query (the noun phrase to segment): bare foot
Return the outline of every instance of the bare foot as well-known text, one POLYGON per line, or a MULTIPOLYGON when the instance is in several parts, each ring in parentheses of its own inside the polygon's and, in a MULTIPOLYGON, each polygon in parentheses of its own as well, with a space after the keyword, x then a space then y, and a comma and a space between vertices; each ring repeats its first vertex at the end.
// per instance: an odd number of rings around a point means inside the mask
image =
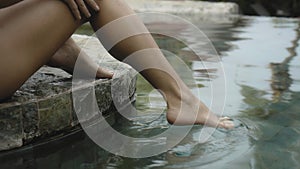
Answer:
POLYGON ((187 89, 186 88, 186 92, 182 92, 184 93, 182 97, 173 96, 169 95, 167 98, 167 103, 168 107, 167 114, 167 119, 169 123, 177 125, 190 125, 197 124, 204 125, 212 127, 218 127, 227 129, 231 129, 234 128, 234 123, 229 118, 225 117, 220 118, 209 110, 207 106, 204 104, 187 89))
MULTIPOLYGON (((81 49, 77 46, 73 39, 70 38, 52 57, 50 61, 46 64, 49 66, 53 67, 60 68, 71 74, 73 74, 74 67, 79 54, 81 49)), ((91 61, 87 55, 86 57, 82 57, 82 66, 78 66, 82 72, 82 74, 87 74, 91 73, 91 74, 97 70, 96 77, 99 78, 111 78, 113 77, 113 73, 106 70, 102 68, 99 68, 98 65, 91 61)), ((81 54, 86 55, 85 53, 81 53, 81 54)))

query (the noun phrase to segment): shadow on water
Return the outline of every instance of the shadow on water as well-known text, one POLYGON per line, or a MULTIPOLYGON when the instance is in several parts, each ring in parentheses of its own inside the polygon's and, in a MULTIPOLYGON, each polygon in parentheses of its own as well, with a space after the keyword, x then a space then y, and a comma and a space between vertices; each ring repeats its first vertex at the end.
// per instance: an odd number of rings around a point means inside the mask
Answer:
MULTIPOLYGON (((300 28, 298 20, 269 18, 243 17, 239 22, 220 24, 215 24, 192 21, 205 32, 221 55, 227 79, 228 94, 225 106, 226 115, 233 117, 237 126, 233 131, 218 130, 205 142, 199 141, 202 126, 195 126, 182 142, 172 149, 162 154, 152 157, 140 159, 126 158, 111 154, 100 148, 94 143, 82 132, 78 132, 71 135, 44 145, 36 146, 29 146, 11 153, 0 153, 0 168, 33 168, 54 169, 59 168, 63 169, 134 168, 197 168, 240 169, 255 168, 259 169, 268 168, 278 169, 287 168, 299 168, 300 150, 300 79, 299 75, 300 67, 299 49, 300 28)), ((138 83, 136 108, 148 112, 139 114, 130 121, 121 118, 114 124, 113 128, 126 135, 138 137, 145 137, 155 135, 165 130, 169 127, 164 116, 165 104, 162 98, 143 78, 139 77, 138 83)), ((183 44, 171 38, 156 35, 156 40, 163 49, 170 51, 180 57, 193 71, 193 76, 203 98, 208 96, 205 91, 209 90, 209 81, 219 78, 215 74, 217 70, 213 68, 204 70, 198 66, 199 58, 183 44)), ((193 39, 193 35, 183 31, 191 43, 198 44, 203 51, 202 61, 212 63, 200 39, 193 39)), ((179 74, 184 77, 185 73, 180 71, 179 74)))

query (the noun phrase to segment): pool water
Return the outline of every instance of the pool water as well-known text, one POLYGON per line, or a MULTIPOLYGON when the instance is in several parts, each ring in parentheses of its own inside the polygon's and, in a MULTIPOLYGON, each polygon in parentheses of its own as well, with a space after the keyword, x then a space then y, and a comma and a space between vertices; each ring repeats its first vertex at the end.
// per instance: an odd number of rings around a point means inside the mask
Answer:
MULTIPOLYGON (((82 131, 55 143, 51 143, 43 148, 30 147, 22 151, 1 158, 0 168, 37 168, 50 169, 59 168, 66 169, 131 168, 185 168, 248 169, 261 169, 270 168, 274 169, 295 168, 300 168, 300 49, 299 45, 300 35, 300 21, 296 19, 260 17, 247 17, 243 16, 239 21, 231 23, 209 23, 195 20, 191 21, 204 32, 213 43, 220 55, 226 76, 226 96, 224 114, 233 118, 237 128, 229 131, 216 130, 208 140, 204 142, 198 141, 202 126, 195 126, 181 142, 171 150, 153 157, 138 159, 126 158, 109 153, 95 145, 82 131)), ((139 76, 138 81, 136 108, 145 113, 140 113, 130 121, 120 118, 113 127, 124 134, 137 137, 145 137, 155 135, 169 128, 164 115, 165 104, 162 98, 143 78, 139 76)), ((213 66, 206 70, 200 64, 204 62, 213 65, 214 61, 209 59, 200 60, 183 44, 177 40, 157 34, 154 38, 164 50, 171 51, 184 61, 192 71, 192 76, 200 93, 199 97, 209 104, 210 92, 210 83, 219 78, 213 66)), ((193 39, 193 35, 181 28, 179 30, 193 43, 198 44, 202 40, 193 39)), ((172 25, 173 30, 177 30, 176 25, 172 25)), ((178 74, 184 75, 179 70, 178 74)))

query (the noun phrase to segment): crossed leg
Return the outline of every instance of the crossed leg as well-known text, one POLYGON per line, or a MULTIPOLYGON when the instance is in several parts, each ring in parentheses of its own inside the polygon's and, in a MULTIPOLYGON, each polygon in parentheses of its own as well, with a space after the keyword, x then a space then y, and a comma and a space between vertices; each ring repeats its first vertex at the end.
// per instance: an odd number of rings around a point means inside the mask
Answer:
MULTIPOLYGON (((113 74, 113 73, 101 68, 96 64, 91 61, 87 55, 87 54, 82 51, 81 51, 80 47, 76 44, 72 38, 69 38, 56 52, 50 59, 48 63, 47 64, 48 66, 60 68, 71 74, 73 73, 74 65, 78 57, 79 53, 84 56, 86 56, 81 58, 84 63, 85 67, 82 67, 83 74, 86 74, 86 72, 97 72, 96 75, 97 78, 112 78, 113 74)), ((0 9, 3 8, 11 6, 22 1, 23 0, 1 0, 0 5, 0 9)))
MULTIPOLYGON (((0 24, 0 35, 2 38, 0 41, 0 57, 1 61, 0 66, 0 77, 7 80, 0 83, 0 99, 10 95, 15 91, 39 68, 50 61, 53 55, 83 22, 74 20, 73 16, 66 5, 60 1, 52 0, 45 0, 41 1, 31 0, 26 0, 14 5, 0 10, 0 23, 5 23, 5 25, 0 24)), ((143 66, 148 67, 154 65, 159 69, 150 69, 144 70, 140 73, 156 88, 161 90, 168 106, 167 116, 168 122, 180 125, 203 124, 214 127, 233 128, 233 123, 227 119, 221 119, 214 114, 197 98, 196 98, 178 76, 171 66, 164 57, 162 53, 159 52, 152 56, 143 57, 127 62, 135 68, 143 66)), ((94 29, 97 30, 112 21, 124 16, 134 14, 134 13, 123 0, 95 0, 102 9, 99 13, 94 14, 90 21, 94 29)), ((150 34, 142 34, 127 38, 116 44, 110 51, 113 56, 120 60, 124 60, 129 55, 137 51, 145 49, 154 48, 158 49, 157 45, 150 34)), ((140 23, 138 19, 133 22, 140 23)))
POLYGON ((96 72, 96 78, 112 78, 113 76, 113 72, 111 72, 100 67, 90 59, 88 55, 83 51, 80 48, 75 42, 72 38, 69 38, 56 52, 51 58, 47 65, 53 67, 60 68, 64 70, 70 74, 73 74, 74 69, 74 65, 75 65, 79 55, 81 55, 81 62, 84 63, 77 67, 80 71, 81 71, 82 75, 91 74, 92 72, 96 72))

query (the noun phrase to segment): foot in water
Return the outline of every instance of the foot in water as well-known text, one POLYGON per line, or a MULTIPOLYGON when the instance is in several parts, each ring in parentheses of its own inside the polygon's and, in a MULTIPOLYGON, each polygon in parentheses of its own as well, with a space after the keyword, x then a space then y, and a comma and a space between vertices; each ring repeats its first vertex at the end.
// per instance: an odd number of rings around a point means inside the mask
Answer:
POLYGON ((113 77, 113 73, 109 71, 102 68, 98 67, 98 65, 93 62, 85 53, 81 51, 80 47, 77 46, 73 39, 70 38, 68 41, 66 41, 64 45, 55 53, 47 64, 49 66, 53 67, 60 68, 69 73, 69 74, 73 74, 73 72, 77 59, 80 53, 81 64, 78 66, 83 75, 92 74, 96 71, 96 78, 111 78, 113 77))
POLYGON ((218 117, 217 115, 210 111, 208 107, 203 103, 195 96, 193 94, 189 89, 185 89, 182 95, 174 95, 174 92, 173 92, 164 96, 168 96, 166 98, 168 107, 167 114, 167 119, 169 123, 176 125, 195 125, 193 124, 203 125, 211 127, 215 127, 227 129, 231 129, 234 128, 234 124, 232 120, 230 118, 226 117, 218 117))

